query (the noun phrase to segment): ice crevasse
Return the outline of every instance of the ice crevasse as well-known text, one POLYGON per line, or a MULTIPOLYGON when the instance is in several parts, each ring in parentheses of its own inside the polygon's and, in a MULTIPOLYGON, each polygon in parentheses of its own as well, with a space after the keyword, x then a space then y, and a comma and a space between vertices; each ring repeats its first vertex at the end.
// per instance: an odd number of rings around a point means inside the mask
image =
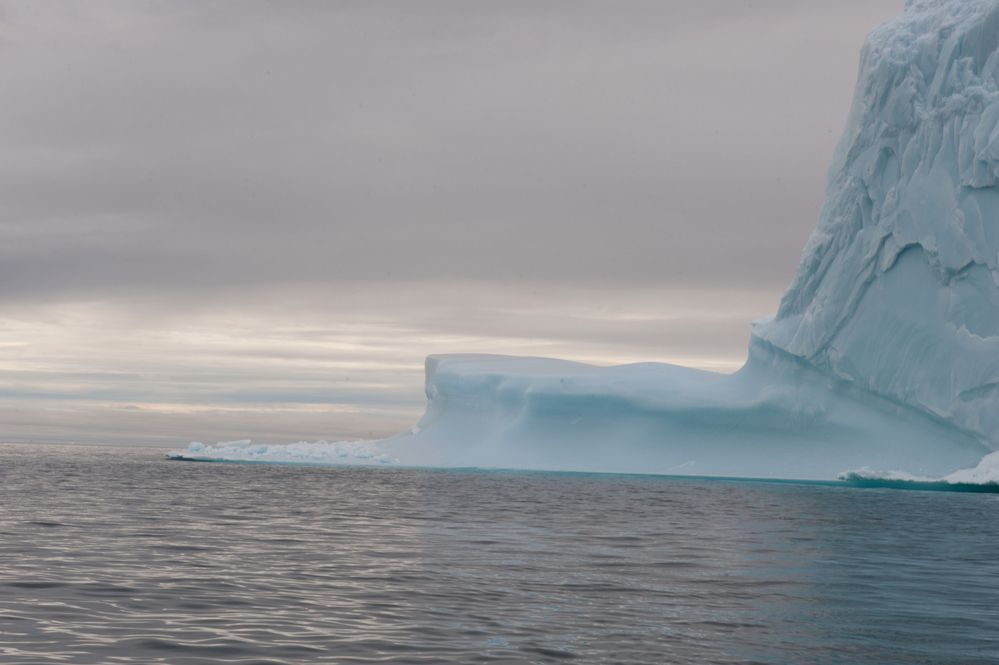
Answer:
MULTIPOLYGON (((999 446, 999 0, 910 0, 901 15, 872 31, 864 45, 853 105, 829 172, 826 198, 817 228, 804 249, 799 269, 775 316, 754 322, 746 366, 731 376, 654 363, 602 368, 548 359, 489 356, 434 356, 427 359, 427 411, 416 427, 381 444, 383 449, 404 463, 832 479, 845 470, 863 467, 935 479, 975 465, 999 446)), ((988 482, 985 470, 973 477, 988 482)))

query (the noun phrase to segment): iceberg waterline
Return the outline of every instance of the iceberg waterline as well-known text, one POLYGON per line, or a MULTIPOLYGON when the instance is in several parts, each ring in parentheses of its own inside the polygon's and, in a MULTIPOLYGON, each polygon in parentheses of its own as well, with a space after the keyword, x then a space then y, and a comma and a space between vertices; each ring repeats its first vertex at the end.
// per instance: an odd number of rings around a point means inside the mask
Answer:
POLYGON ((853 105, 829 172, 827 195, 816 231, 806 245, 798 272, 774 317, 754 322, 746 366, 731 376, 654 363, 601 368, 551 359, 492 356, 430 356, 426 366, 427 410, 416 428, 376 445, 380 453, 406 464, 829 479, 855 468, 850 478, 886 476, 965 482, 995 482, 999 461, 990 455, 999 445, 999 0, 909 0, 902 15, 873 31, 865 42, 853 105))

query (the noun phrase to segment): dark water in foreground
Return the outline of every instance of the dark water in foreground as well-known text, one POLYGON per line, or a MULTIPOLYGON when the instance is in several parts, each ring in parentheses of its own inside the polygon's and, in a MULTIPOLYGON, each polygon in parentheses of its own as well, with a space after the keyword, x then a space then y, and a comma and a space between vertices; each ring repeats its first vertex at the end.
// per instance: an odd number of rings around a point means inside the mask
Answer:
POLYGON ((0 454, 0 663, 340 663, 365 662, 806 663, 999 663, 999 495, 877 490, 825 486, 567 474, 293 467, 168 462, 152 449, 3 446, 0 454))

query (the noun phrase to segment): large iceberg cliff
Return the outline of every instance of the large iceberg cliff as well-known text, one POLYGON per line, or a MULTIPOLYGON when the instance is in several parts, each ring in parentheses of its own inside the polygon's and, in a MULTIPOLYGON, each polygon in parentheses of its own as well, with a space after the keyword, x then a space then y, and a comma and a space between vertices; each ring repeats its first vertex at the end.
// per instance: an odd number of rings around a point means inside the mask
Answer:
POLYGON ((409 463, 832 479, 843 470, 862 466, 936 477, 970 466, 999 446, 999 36, 999 0, 910 0, 901 16, 873 31, 865 44, 853 106, 830 171, 826 202, 816 231, 805 248, 800 268, 775 317, 754 323, 747 366, 731 377, 654 363, 601 369, 562 361, 488 356, 440 356, 427 359, 427 412, 416 428, 384 443, 389 453, 409 463))
POLYGON ((911 1, 902 16, 872 32, 864 48, 854 103, 831 168, 826 201, 819 225, 806 247, 799 270, 774 319, 756 324, 753 335, 769 346, 867 390, 935 416, 995 446, 999 443, 999 140, 999 4, 993 0, 911 1))

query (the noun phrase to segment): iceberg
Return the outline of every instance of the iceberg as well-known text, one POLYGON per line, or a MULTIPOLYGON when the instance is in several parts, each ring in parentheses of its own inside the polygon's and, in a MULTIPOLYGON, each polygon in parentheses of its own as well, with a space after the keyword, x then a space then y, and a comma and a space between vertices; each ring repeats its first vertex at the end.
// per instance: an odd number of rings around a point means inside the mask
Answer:
POLYGON ((416 427, 381 444, 386 453, 408 464, 831 479, 847 469, 886 469, 920 478, 968 477, 975 482, 995 476, 970 470, 999 444, 999 0, 909 0, 902 15, 875 29, 865 42, 853 104, 829 172, 826 200, 816 230, 805 247, 798 271, 775 316, 753 323, 746 366, 729 376, 657 363, 600 368, 550 359, 489 356, 431 356, 426 363, 427 411, 416 427))

